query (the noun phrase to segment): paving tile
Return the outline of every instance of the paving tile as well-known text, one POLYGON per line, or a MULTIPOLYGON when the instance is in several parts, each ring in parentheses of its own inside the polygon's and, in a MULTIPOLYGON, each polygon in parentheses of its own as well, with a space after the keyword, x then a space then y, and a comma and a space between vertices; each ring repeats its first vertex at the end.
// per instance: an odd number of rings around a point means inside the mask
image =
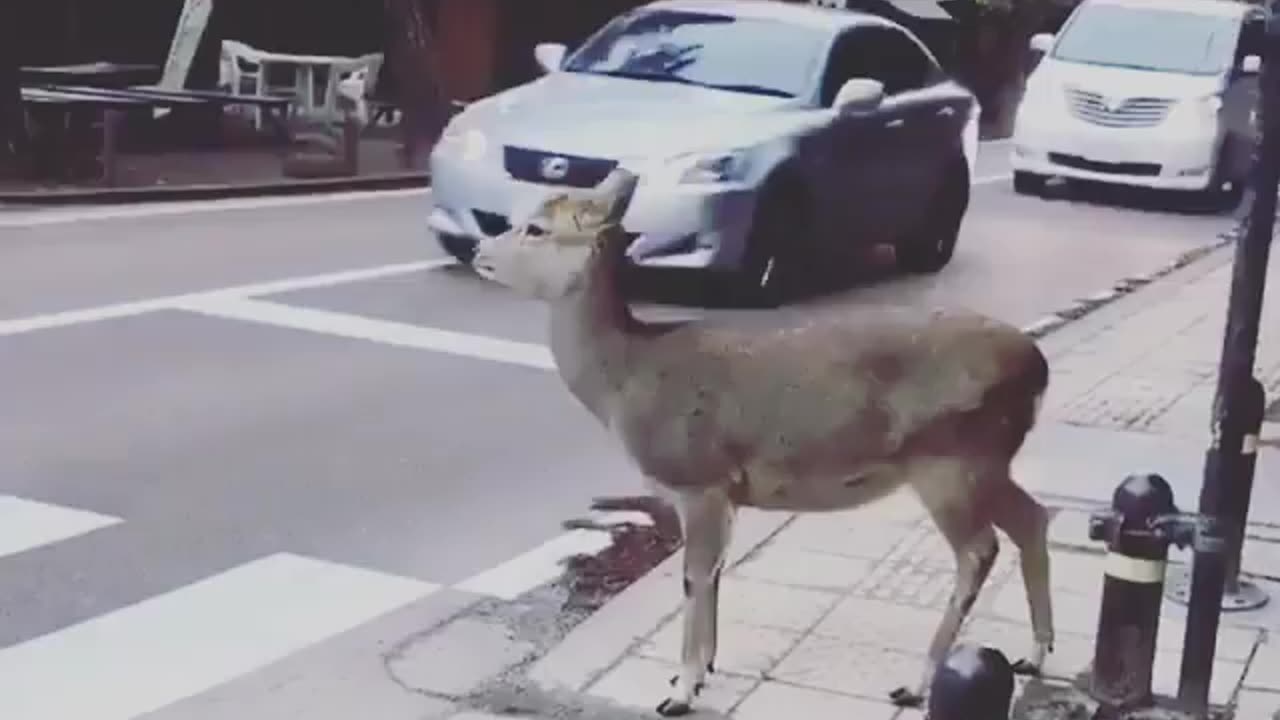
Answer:
POLYGON ((1252 660, 1249 671, 1244 683, 1246 687, 1253 689, 1261 689, 1280 692, 1280 635, 1272 634, 1268 641, 1260 646, 1252 660))
POLYGON ((804 589, 730 576, 726 576, 722 581, 719 596, 719 615, 721 622, 731 622, 762 627, 804 632, 814 626, 840 599, 840 595, 834 592, 804 589))
POLYGON ((1089 540, 1088 533, 1090 513, 1082 510, 1070 509, 1064 509, 1056 513, 1050 524, 1048 532, 1050 544, 1074 547, 1085 547, 1092 548, 1099 547, 1100 543, 1089 540))
MULTIPOLYGON (((1241 662, 1216 660, 1213 665, 1213 671, 1210 683, 1209 703, 1215 705, 1225 705, 1230 702, 1232 697, 1241 683, 1246 669, 1245 663, 1241 662)), ((1181 651, 1157 651, 1153 668, 1153 689, 1156 694, 1168 697, 1177 697, 1181 662, 1181 651)))
MULTIPOLYGON (((1050 585, 1055 595, 1064 593, 1091 598, 1100 598, 1105 575, 1105 556, 1098 553, 1089 553, 1074 551, 1050 551, 1050 585)), ((1021 579, 1017 582, 1021 587, 1021 579)))
POLYGON ((1245 572, 1271 577, 1280 577, 1280 543, 1257 540, 1250 540, 1245 543, 1242 554, 1242 565, 1245 572))
POLYGON ((771 673, 772 679, 816 689, 858 696, 875 701, 884 701, 890 692, 901 686, 913 686, 920 681, 925 656, 923 652, 916 654, 870 646, 856 646, 843 639, 812 635, 803 640, 771 673))
POLYGON ((887 702, 878 702, 834 693, 771 682, 765 682, 752 692, 731 715, 736 720, 776 720, 789 717, 811 720, 888 720, 895 717, 897 709, 887 702))
POLYGON ((798 516, 792 524, 778 534, 772 543, 775 547, 804 550, 874 560, 879 560, 911 533, 912 525, 884 521, 867 511, 871 508, 860 508, 856 510, 827 513, 809 513, 798 516))
MULTIPOLYGON (((716 667, 726 672, 755 676, 762 675, 772 669, 800 640, 801 633, 722 621, 719 628, 716 667)), ((681 656, 683 621, 678 617, 669 622, 636 650, 636 655, 678 664, 681 656)))
POLYGON ((932 610, 858 597, 851 597, 842 601, 813 630, 813 634, 844 640, 851 644, 897 649, 912 653, 922 654, 926 652, 934 632, 944 615, 942 611, 932 610))
POLYGON ((1237 701, 1233 720, 1275 720, 1280 719, 1280 693, 1265 692, 1245 690, 1240 693, 1237 701))
MULTIPOLYGON (((1215 659, 1243 662, 1250 658, 1259 640, 1261 633, 1256 629, 1220 624, 1217 635, 1215 655, 1215 659)), ((1157 637, 1157 649, 1164 651, 1181 651, 1186 631, 1186 623, 1183 617, 1162 616, 1157 637)), ((1166 609, 1172 610, 1166 602, 1166 609)))
MULTIPOLYGON (((1032 646, 1032 631, 1028 625, 974 618, 963 630, 960 637, 961 642, 992 647, 1000 650, 1012 663, 1023 658, 1032 646)), ((1054 650, 1046 659, 1042 672, 1045 677, 1052 679, 1073 680, 1091 667, 1094 653, 1093 637, 1059 632, 1055 637, 1054 650)))
POLYGON ((733 569, 727 575, 797 587, 836 590, 845 590, 853 587, 869 573, 874 564, 869 560, 779 547, 768 545, 733 569))
MULTIPOLYGON (((590 687, 587 692, 591 696, 623 706, 651 713, 666 696, 670 689, 670 680, 678 671, 678 666, 653 659, 631 657, 624 660, 615 668, 590 687)), ((695 707, 726 713, 744 697, 757 684, 754 680, 718 673, 708 678, 706 686, 695 700, 695 707)))
MULTIPOLYGON (((1099 596, 1078 594, 1055 588, 1052 594, 1055 631, 1092 636, 1096 632, 1100 600, 1099 596)), ((977 614, 1024 624, 1029 623, 1029 613, 1025 590, 1021 579, 1011 579, 998 592, 988 610, 984 609, 977 614)))
POLYGON ((503 625, 470 619, 460 619, 449 624, 439 631, 409 646, 389 661, 389 669, 402 684, 419 691, 454 696, 469 693, 507 668, 528 658, 536 650, 532 644, 515 638, 510 630, 503 625))

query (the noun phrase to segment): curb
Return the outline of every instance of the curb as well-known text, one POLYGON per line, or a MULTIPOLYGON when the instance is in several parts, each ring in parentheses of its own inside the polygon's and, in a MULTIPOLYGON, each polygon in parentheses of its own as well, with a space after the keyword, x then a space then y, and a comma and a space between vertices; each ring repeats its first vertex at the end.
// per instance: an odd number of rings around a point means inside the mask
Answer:
POLYGON ((0 205, 61 206, 83 204, 116 204, 142 202, 164 202, 314 194, 320 193, 362 191, 366 192, 428 187, 430 175, 423 171, 350 177, 306 179, 240 184, 211 184, 109 188, 94 188, 29 192, 0 192, 0 205))
POLYGON ((1023 332, 1038 340, 1082 319, 1098 310, 1119 300, 1155 282, 1189 266, 1234 242, 1243 235, 1245 218, 1239 218, 1233 227, 1220 233, 1210 242, 1183 252, 1170 261, 1152 271, 1114 281, 1111 286, 1073 302, 1044 316, 1031 324, 1020 328, 1023 332))

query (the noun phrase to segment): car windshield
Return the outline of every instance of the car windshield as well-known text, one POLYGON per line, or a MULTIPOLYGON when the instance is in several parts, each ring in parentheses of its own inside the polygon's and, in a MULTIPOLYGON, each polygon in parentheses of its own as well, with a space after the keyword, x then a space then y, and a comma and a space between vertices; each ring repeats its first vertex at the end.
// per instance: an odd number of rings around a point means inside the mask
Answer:
POLYGON ((662 82, 675 82, 757 94, 787 97, 797 96, 807 87, 827 37, 821 30, 782 22, 702 12, 656 10, 638 12, 618 17, 585 43, 564 65, 566 71, 620 76, 662 82))
POLYGON ((1230 66, 1239 29, 1239 19, 1184 11, 1114 5, 1095 5, 1082 10, 1066 28, 1055 48, 1053 58, 1064 61, 1185 74, 1217 74, 1230 66))

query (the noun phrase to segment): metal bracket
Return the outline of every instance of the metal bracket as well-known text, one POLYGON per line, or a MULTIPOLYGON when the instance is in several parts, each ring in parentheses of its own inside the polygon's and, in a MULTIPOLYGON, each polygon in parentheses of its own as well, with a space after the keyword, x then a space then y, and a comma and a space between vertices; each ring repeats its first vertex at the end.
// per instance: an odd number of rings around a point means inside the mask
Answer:
MULTIPOLYGON (((1123 533, 1131 537, 1160 540, 1176 546, 1181 549, 1190 546, 1197 552, 1218 553, 1226 550, 1226 540, 1220 523, 1214 518, 1194 513, 1176 512, 1155 517, 1144 528, 1124 528, 1123 533)), ((1112 509, 1092 513, 1089 520, 1089 539, 1095 541, 1102 541, 1110 545, 1114 544, 1123 528, 1123 517, 1112 509)))
POLYGON ((1151 523, 1152 533, 1181 549, 1190 546, 1198 553, 1217 553, 1224 552, 1226 548, 1226 540, 1220 522, 1215 518, 1194 513, 1174 513, 1154 518, 1151 523))

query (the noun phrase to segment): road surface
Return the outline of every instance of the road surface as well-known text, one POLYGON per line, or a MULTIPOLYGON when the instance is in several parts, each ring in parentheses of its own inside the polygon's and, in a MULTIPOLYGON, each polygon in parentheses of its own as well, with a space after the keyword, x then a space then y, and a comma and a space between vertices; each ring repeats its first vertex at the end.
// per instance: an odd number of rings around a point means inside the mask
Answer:
MULTIPOLYGON (((603 547, 601 533, 564 531, 561 522, 584 514, 591 497, 640 493, 640 482, 592 419, 575 405, 548 367, 543 309, 448 263, 422 227, 430 195, 411 191, 371 196, 240 201, 168 206, 0 212, 0 703, 5 720, 253 717, 282 693, 316 697, 317 686, 337 696, 378 680, 347 667, 481 603, 517 603, 556 575, 560 557, 603 547)), ((1030 199, 1011 194, 1000 144, 985 146, 972 206, 954 262, 936 277, 889 278, 847 293, 864 301, 962 303, 1021 325, 1210 240, 1232 220, 1087 201, 1030 199)), ((424 699, 405 694, 406 713, 424 699)))

